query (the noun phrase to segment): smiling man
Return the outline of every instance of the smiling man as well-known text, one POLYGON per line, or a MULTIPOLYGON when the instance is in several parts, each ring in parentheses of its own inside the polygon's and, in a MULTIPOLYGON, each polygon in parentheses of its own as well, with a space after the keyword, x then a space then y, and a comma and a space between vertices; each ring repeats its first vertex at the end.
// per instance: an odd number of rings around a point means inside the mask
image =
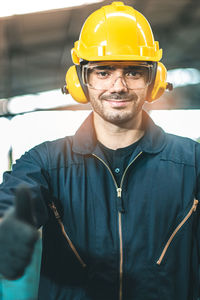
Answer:
POLYGON ((90 15, 83 25, 79 39, 72 50, 72 58, 74 65, 67 71, 64 91, 71 94, 77 102, 85 103, 90 102, 93 111, 74 135, 39 145, 24 154, 15 164, 12 171, 5 173, 4 181, 0 188, 0 215, 2 219, 0 227, 0 271, 6 278, 15 279, 22 275, 24 270, 29 263, 37 236, 37 228, 42 226, 43 238, 43 249, 38 299, 65 300, 199 300, 200 233, 199 210, 198 201, 200 197, 200 145, 192 140, 168 134, 156 125, 142 108, 145 101, 152 101, 160 97, 171 85, 166 82, 166 69, 160 61, 163 52, 154 38, 149 24, 143 15, 131 7, 119 2, 114 2, 110 5, 104 6, 90 15), (20 183, 27 187, 18 189, 20 183))

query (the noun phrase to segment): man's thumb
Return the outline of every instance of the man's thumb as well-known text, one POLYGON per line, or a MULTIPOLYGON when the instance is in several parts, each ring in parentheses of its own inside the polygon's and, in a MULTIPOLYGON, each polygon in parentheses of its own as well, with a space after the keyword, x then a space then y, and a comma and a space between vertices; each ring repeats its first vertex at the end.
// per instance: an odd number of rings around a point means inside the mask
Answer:
POLYGON ((31 196, 31 192, 30 189, 25 186, 21 186, 16 190, 15 203, 15 212, 16 218, 22 221, 32 225, 35 225, 34 213, 34 209, 33 200, 31 196))

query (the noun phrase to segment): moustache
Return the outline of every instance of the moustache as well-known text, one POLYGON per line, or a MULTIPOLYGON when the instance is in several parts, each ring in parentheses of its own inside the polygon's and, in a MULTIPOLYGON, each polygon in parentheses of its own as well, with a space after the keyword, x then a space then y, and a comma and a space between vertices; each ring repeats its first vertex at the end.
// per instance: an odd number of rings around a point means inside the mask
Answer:
POLYGON ((130 94, 132 95, 125 93, 114 93, 110 94, 104 94, 99 97, 100 100, 121 100, 128 101, 133 100, 133 101, 138 99, 138 96, 135 94, 130 94))

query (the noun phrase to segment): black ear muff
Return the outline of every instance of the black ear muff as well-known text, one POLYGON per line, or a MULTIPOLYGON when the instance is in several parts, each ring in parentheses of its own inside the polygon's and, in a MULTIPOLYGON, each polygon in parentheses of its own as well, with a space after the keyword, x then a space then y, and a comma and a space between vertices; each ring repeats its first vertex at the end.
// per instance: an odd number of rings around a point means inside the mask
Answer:
POLYGON ((167 82, 166 83, 167 75, 167 71, 164 65, 160 62, 158 62, 155 67, 155 71, 152 72, 156 72, 153 75, 153 80, 149 87, 147 95, 147 101, 150 102, 151 102, 161 97, 164 92, 166 89, 171 90, 173 89, 173 85, 167 82))
POLYGON ((87 88, 82 84, 81 73, 81 69, 80 65, 72 65, 68 70, 66 74, 65 80, 66 82, 66 86, 65 88, 69 94, 73 97, 74 100, 80 103, 87 103, 88 101, 87 96, 88 98, 87 88))

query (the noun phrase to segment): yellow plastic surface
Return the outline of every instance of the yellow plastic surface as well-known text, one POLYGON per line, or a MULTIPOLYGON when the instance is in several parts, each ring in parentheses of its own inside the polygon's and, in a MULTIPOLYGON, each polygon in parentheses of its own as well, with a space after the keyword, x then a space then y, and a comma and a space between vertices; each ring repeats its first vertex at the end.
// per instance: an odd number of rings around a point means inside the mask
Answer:
POLYGON ((66 74, 66 80, 67 88, 70 94, 74 99, 75 100, 80 103, 86 103, 88 102, 86 97, 83 91, 80 83, 78 77, 75 66, 71 66, 68 70, 66 74))

